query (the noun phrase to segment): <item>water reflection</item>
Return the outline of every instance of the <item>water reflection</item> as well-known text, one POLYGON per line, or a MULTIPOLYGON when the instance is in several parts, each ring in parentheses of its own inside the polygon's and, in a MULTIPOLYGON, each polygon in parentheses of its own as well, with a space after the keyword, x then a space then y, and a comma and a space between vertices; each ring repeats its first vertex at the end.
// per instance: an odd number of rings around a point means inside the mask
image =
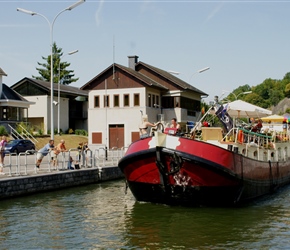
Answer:
POLYGON ((285 246, 290 246, 289 205, 290 195, 289 197, 290 189, 286 190, 282 190, 276 197, 266 198, 258 202, 245 207, 235 208, 192 208, 172 207, 160 205, 155 205, 147 203, 135 203, 131 214, 127 216, 127 233, 130 245, 142 248, 158 249, 162 248, 179 249, 185 248, 192 249, 209 249, 216 248, 225 249, 274 248, 285 248, 285 246))
POLYGON ((271 249, 290 247, 290 221, 289 217, 290 209, 290 188, 284 189, 275 196, 244 207, 236 208, 186 208, 135 202, 131 193, 124 195, 124 181, 117 181, 47 193, 9 200, 1 201, 0 206, 0 241, 1 249, 134 249, 243 249, 255 248, 260 249, 271 249))

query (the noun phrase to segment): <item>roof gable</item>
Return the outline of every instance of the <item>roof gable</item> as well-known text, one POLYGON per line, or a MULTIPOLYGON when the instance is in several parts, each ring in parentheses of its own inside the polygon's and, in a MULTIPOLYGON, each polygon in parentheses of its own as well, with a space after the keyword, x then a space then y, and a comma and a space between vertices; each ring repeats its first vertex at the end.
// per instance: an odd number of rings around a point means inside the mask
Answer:
POLYGON ((107 68, 89 81, 89 82, 82 86, 81 89, 85 89, 90 90, 96 87, 96 85, 100 84, 103 80, 99 80, 103 78, 104 80, 106 79, 104 76, 109 73, 109 75, 111 75, 115 74, 119 71, 122 71, 126 73, 132 78, 141 82, 144 86, 148 86, 157 88, 163 90, 167 90, 169 89, 156 81, 143 74, 128 67, 126 67, 122 65, 114 63, 107 68))
POLYGON ((2 69, 1 67, 0 69, 0 76, 3 75, 3 76, 7 76, 7 75, 2 69))
POLYGON ((19 101, 28 102, 27 100, 20 95, 15 91, 6 85, 6 84, 2 84, 2 87, 1 100, 10 100, 19 101))
POLYGON ((198 93, 202 95, 207 95, 206 93, 200 90, 189 84, 177 77, 173 75, 167 71, 161 69, 145 63, 140 61, 136 65, 136 70, 138 71, 143 68, 143 69, 152 71, 153 72, 156 74, 157 74, 168 80, 172 84, 176 85, 180 88, 184 90, 190 90, 198 93))
MULTIPOLYGON (((31 96, 32 95, 42 95, 47 94, 45 95, 50 95, 51 85, 51 83, 46 81, 37 80, 32 78, 28 78, 26 77, 21 80, 15 84, 10 87, 18 92, 23 95, 31 96)), ((87 97, 88 95, 88 91, 79 89, 79 88, 71 86, 59 84, 61 85, 59 85, 55 83, 54 86, 54 91, 55 95, 59 87, 61 93, 66 94, 72 96, 83 96, 87 97)))
POLYGON ((94 89, 102 83, 103 83, 106 78, 106 74, 110 73, 112 75, 117 72, 118 69, 123 71, 129 74, 133 78, 144 84, 144 86, 153 87, 157 88, 161 90, 166 91, 170 90, 170 86, 173 86, 173 89, 186 90, 192 91, 197 93, 201 95, 207 96, 206 93, 194 87, 168 72, 143 62, 138 62, 135 66, 135 71, 133 68, 114 63, 101 72, 80 88, 80 89, 85 90, 90 90, 94 89), (150 74, 146 74, 146 72, 151 72, 157 77, 150 77, 150 74))

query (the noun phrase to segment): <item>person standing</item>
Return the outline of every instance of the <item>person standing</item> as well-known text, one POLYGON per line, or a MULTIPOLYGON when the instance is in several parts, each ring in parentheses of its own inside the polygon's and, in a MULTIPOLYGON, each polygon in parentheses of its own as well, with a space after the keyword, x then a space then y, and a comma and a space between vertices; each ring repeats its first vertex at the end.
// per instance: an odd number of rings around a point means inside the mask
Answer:
POLYGON ((57 150, 60 152, 67 152, 65 144, 65 140, 64 142, 63 138, 57 146, 57 150))
POLYGON ((140 139, 146 138, 150 136, 148 133, 148 128, 149 126, 154 127, 155 127, 160 123, 154 124, 148 121, 148 117, 147 115, 143 115, 142 118, 142 123, 139 128, 140 134, 140 139))
POLYGON ((49 140, 49 142, 42 148, 37 152, 37 156, 36 157, 37 159, 36 164, 36 168, 39 169, 39 167, 44 157, 45 156, 52 150, 54 149, 54 140, 49 140))
POLYGON ((87 166, 88 160, 88 151, 90 151, 89 147, 88 146, 88 142, 85 142, 83 146, 83 151, 85 159, 83 161, 83 162, 85 165, 86 166, 87 166), (84 161, 85 160, 85 163, 84 161))
POLYGON ((78 162, 82 161, 81 160, 81 158, 83 154, 83 142, 80 142, 77 147, 78 152, 77 157, 78 155, 78 162))
POLYGON ((57 169, 58 165, 58 162, 57 157, 59 153, 59 150, 57 150, 57 147, 53 147, 55 148, 51 148, 50 154, 52 162, 53 168, 56 169, 57 169))
POLYGON ((1 149, 0 155, 1 153, 0 158, 0 174, 2 175, 6 174, 3 171, 4 160, 5 154, 5 147, 7 143, 7 141, 6 136, 2 136, 0 144, 0 151, 1 149))

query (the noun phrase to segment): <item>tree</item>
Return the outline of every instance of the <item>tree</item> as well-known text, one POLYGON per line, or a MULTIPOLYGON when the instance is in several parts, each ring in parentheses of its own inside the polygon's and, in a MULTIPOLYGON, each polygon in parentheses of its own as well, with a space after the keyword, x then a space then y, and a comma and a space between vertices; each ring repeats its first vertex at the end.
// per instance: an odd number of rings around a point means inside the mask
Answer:
MULTIPOLYGON (((72 83, 72 82, 76 82, 79 78, 72 78, 74 77, 73 70, 67 70, 66 68, 70 66, 70 63, 64 62, 60 62, 61 58, 63 55, 62 49, 57 47, 56 43, 53 43, 52 51, 53 53, 53 81, 54 83, 58 83, 60 79, 60 83, 64 85, 68 85, 72 83), (60 70, 59 72, 59 68, 60 66, 60 70)), ((47 62, 43 63, 38 63, 39 66, 42 66, 42 68, 36 68, 41 76, 31 76, 35 79, 50 82, 51 78, 51 55, 47 56, 49 57, 43 57, 41 58, 47 62)))

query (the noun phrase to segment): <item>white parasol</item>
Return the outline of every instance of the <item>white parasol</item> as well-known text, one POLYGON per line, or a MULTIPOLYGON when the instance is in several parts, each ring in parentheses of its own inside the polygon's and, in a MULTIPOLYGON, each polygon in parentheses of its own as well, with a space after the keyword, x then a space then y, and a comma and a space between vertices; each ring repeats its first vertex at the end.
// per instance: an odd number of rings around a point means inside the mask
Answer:
POLYGON ((244 118, 255 117, 260 117, 273 114, 272 113, 272 111, 265 109, 260 107, 241 100, 237 100, 227 104, 227 110, 228 114, 232 117, 244 118))

